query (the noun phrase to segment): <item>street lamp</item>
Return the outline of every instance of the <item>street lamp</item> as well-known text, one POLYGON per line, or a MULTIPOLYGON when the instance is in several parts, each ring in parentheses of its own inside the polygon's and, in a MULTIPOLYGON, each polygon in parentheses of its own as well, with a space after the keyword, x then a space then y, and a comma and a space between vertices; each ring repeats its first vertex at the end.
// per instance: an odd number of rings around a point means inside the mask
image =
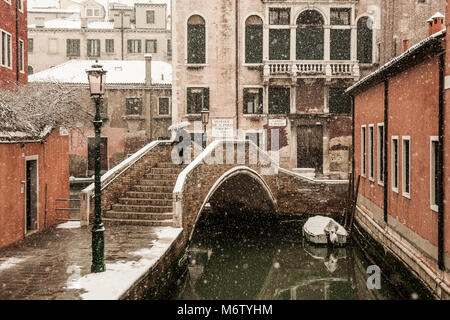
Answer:
POLYGON ((201 109, 201 118, 204 129, 203 139, 203 143, 202 145, 204 150, 206 147, 207 141, 207 137, 206 128, 209 121, 209 111, 206 107, 203 107, 202 111, 201 109))
POLYGON ((95 210, 94 208, 95 215, 94 224, 92 230, 92 259, 91 272, 97 273, 105 271, 104 258, 104 231, 105 229, 102 222, 101 213, 101 156, 100 149, 101 139, 100 141, 102 121, 100 114, 100 108, 103 101, 103 96, 105 92, 105 88, 106 72, 97 61, 87 72, 91 97, 94 101, 95 105, 95 117, 93 122, 95 130, 95 177, 94 181, 95 187, 95 210))

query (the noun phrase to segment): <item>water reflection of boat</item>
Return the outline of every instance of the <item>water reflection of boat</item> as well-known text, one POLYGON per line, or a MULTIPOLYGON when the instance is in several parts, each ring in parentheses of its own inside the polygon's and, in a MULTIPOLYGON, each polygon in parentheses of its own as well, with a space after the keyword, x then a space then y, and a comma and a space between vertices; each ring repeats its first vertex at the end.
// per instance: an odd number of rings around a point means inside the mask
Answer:
POLYGON ((329 247, 319 246, 311 244, 304 240, 303 245, 304 249, 309 255, 315 259, 320 260, 324 260, 324 264, 328 271, 333 272, 337 269, 338 259, 345 259, 347 255, 346 252, 348 251, 344 248, 340 247, 329 247))

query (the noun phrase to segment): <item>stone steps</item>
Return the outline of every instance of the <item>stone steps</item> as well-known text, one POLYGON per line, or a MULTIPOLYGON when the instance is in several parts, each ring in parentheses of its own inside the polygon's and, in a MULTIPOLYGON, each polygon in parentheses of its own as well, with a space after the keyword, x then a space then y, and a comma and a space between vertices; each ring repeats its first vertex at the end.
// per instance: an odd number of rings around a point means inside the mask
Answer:
POLYGON ((110 219, 119 219, 140 220, 168 220, 173 218, 173 214, 171 212, 169 213, 148 213, 132 212, 128 212, 114 211, 112 210, 105 213, 104 217, 110 219))
POLYGON ((134 225, 155 226, 172 226, 173 222, 173 220, 172 219, 164 220, 149 220, 137 219, 139 220, 131 219, 118 219, 104 218, 103 221, 105 225, 134 225))
POLYGON ((119 202, 117 203, 124 205, 132 205, 132 206, 136 205, 140 205, 161 206, 172 206, 172 199, 154 199, 134 198, 119 198, 119 202))
POLYGON ((123 195, 119 198, 118 202, 112 205, 111 210, 104 213, 103 221, 107 224, 122 224, 137 225, 160 226, 171 226, 173 222, 173 210, 172 206, 173 202, 173 189, 179 174, 187 165, 179 165, 169 162, 161 162, 152 168, 123 195))
POLYGON ((173 196, 174 195, 170 192, 165 193, 163 192, 147 192, 133 191, 129 191, 124 195, 128 198, 141 199, 168 199, 172 200, 173 196))

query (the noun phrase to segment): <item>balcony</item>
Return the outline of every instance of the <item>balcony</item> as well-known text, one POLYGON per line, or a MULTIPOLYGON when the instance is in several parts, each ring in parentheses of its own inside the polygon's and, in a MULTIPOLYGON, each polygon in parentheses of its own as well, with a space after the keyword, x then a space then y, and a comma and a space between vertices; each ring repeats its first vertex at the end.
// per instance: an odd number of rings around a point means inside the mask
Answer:
POLYGON ((306 61, 285 61, 266 61, 264 64, 264 80, 268 80, 271 78, 322 78, 329 79, 350 78, 359 79, 360 73, 358 61, 325 61, 321 60, 315 61, 310 60, 306 61))

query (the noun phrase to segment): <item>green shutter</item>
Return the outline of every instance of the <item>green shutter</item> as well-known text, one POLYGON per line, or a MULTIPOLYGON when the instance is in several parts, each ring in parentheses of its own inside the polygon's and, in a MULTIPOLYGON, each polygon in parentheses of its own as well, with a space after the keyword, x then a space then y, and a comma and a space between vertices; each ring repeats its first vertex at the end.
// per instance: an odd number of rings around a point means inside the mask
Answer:
POLYGON ((141 53, 141 42, 142 41, 138 40, 138 51, 136 52, 141 53))
POLYGON ((66 39, 66 55, 69 56, 70 56, 70 39, 66 39))
POLYGON ((89 56, 90 58, 91 54, 91 41, 89 40, 87 40, 87 56, 89 56))
POLYGON ((191 114, 192 112, 193 101, 192 96, 192 88, 187 88, 187 110, 186 108, 187 114, 191 114))

